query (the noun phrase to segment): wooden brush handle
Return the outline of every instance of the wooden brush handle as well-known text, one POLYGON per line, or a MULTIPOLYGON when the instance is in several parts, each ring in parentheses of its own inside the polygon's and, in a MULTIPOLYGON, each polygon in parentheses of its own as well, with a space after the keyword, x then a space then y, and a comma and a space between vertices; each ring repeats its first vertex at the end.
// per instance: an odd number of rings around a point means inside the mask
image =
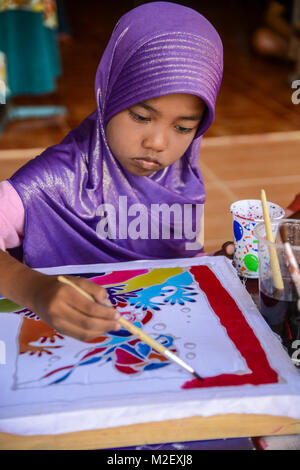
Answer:
MULTIPOLYGON (((274 285, 278 290, 283 290, 284 288, 279 262, 275 246, 269 246, 270 259, 273 275, 274 285)), ((265 226, 266 232, 267 240, 274 243, 274 239, 272 229, 271 222, 268 209, 266 195, 264 189, 261 192, 261 198, 263 210, 265 226)))
POLYGON ((165 347, 155 340, 149 335, 139 328, 121 316, 118 320, 119 323, 123 326, 129 331, 136 336, 141 340, 163 355, 165 355, 165 351, 168 351, 165 347))
MULTIPOLYGON (((118 322, 134 335, 136 336, 144 342, 163 355, 165 355, 166 348, 147 334, 142 330, 121 316, 118 320, 118 322)), ((84 290, 64 276, 58 276, 58 280, 63 283, 67 284, 71 286, 91 301, 95 302, 94 298, 84 290)), ((113 309, 113 306, 109 306, 102 303, 101 305, 106 306, 113 309)))

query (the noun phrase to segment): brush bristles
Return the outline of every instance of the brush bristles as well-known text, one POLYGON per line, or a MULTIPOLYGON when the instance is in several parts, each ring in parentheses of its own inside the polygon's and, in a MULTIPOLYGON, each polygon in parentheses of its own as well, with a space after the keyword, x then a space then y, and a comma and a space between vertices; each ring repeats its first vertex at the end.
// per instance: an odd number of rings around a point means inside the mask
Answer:
POLYGON ((193 374, 196 379, 203 381, 204 379, 198 374, 194 371, 193 374))

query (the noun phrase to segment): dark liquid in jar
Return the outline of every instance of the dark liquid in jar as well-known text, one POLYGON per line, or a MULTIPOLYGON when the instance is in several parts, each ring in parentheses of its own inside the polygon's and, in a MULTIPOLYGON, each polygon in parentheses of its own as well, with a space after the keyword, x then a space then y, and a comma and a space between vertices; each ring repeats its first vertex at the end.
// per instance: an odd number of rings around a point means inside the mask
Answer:
POLYGON ((298 367, 300 367, 300 352, 297 356, 296 351, 300 349, 300 344, 296 345, 295 341, 300 339, 300 313, 298 310, 296 300, 292 301, 279 300, 275 298, 270 297, 261 291, 259 293, 260 311, 266 321, 274 332, 281 336, 284 346, 286 347, 289 354, 293 359, 293 363, 298 367))

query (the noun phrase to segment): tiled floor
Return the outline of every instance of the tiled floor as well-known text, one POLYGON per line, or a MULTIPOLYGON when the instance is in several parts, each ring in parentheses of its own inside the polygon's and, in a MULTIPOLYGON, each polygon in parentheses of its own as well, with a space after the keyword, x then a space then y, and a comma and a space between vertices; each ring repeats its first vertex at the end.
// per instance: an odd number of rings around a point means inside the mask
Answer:
POLYGON ((300 131, 243 136, 235 136, 204 139, 200 160, 200 165, 206 185, 207 197, 205 212, 205 247, 207 251, 219 248, 224 241, 232 239, 232 221, 230 211, 231 202, 241 199, 260 199, 260 190, 265 189, 268 200, 278 204, 284 208, 292 201, 296 193, 300 191, 300 131))

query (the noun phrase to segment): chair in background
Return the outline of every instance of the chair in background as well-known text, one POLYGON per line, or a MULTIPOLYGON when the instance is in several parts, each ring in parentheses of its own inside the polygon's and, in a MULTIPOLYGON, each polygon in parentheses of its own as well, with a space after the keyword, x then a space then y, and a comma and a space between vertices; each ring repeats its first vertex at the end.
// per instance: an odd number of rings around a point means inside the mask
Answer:
POLYGON ((7 2, 4 0, 0 5, 0 81, 2 85, 0 92, 0 133, 3 132, 8 122, 16 120, 32 118, 42 118, 54 116, 64 116, 67 112, 66 107, 53 105, 17 106, 13 103, 13 98, 19 96, 39 96, 56 91, 56 79, 61 73, 61 68, 57 36, 57 29, 58 25, 55 0, 45 2, 28 0, 21 3, 12 1, 7 2), (2 83, 6 84, 4 92, 2 83))

